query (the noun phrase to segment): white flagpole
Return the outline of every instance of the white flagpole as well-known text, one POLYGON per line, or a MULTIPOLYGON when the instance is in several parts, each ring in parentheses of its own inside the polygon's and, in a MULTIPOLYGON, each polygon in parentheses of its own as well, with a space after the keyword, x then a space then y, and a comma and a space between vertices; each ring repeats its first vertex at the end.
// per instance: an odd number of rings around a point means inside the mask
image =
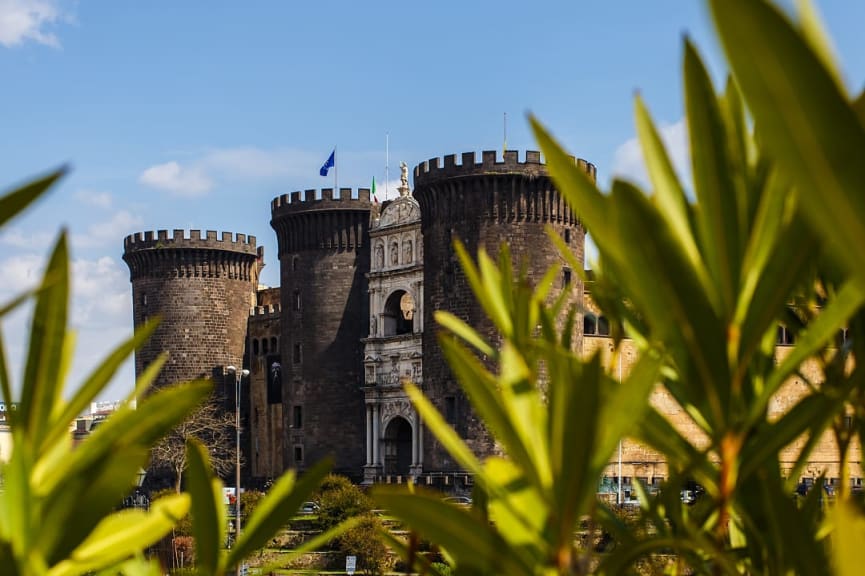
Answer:
POLYGON ((337 158, 336 151, 337 147, 335 144, 334 149, 334 196, 339 194, 338 181, 338 175, 337 158))
POLYGON ((507 114, 508 113, 504 112, 503 121, 503 155, 507 150, 507 114))
POLYGON ((385 189, 385 195, 384 199, 387 200, 388 194, 389 167, 389 133, 386 133, 386 166, 385 189))

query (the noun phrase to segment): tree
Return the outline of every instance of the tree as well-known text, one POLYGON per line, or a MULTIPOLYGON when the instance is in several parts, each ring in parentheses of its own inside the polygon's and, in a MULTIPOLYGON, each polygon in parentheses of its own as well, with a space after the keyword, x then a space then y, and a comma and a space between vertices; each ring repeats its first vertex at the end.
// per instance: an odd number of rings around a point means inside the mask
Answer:
POLYGON ((190 439, 197 439, 207 450, 212 468, 218 477, 227 477, 236 467, 236 439, 235 416, 222 408, 212 399, 206 403, 178 426, 173 429, 154 446, 151 453, 151 468, 171 474, 176 492, 181 492, 183 476, 188 466, 186 445, 190 439))

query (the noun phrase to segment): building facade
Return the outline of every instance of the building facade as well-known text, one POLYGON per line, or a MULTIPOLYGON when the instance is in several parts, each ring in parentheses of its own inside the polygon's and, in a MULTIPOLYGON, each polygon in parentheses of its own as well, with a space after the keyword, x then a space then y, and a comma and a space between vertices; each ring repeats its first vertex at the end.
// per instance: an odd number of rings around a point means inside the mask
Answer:
MULTIPOLYGON (((470 406, 438 348, 433 313, 444 309, 470 324, 493 345, 497 334, 474 298, 458 261, 453 242, 461 241, 471 255, 482 249, 494 257, 507 244, 514 266, 524 269, 530 282, 537 283, 552 265, 561 267, 561 277, 549 298, 564 297, 583 311, 571 340, 586 357, 599 351, 611 364, 613 344, 606 321, 591 299, 591 282, 586 287, 547 235, 556 234, 582 267, 584 260, 585 229, 555 188, 538 153, 509 151, 433 158, 414 167, 414 191, 409 186, 408 167, 403 163, 398 197, 380 204, 371 200, 369 189, 309 190, 276 197, 271 204, 271 225, 277 236, 281 286, 253 291, 262 263, 254 238, 208 235, 160 232, 127 237, 124 246, 133 286, 135 327, 157 312, 164 318, 153 343, 136 355, 137 374, 163 350, 170 351, 168 369, 157 384, 208 375, 221 376, 225 365, 243 363, 251 372, 243 390, 245 477, 262 483, 288 469, 302 470, 326 456, 334 459, 334 470, 362 482, 401 482, 412 479, 448 490, 467 490, 471 481, 424 426, 403 390, 406 381, 418 386, 479 457, 498 453, 497 445, 470 406)), ((659 485, 668 474, 662 455, 625 439, 620 455, 606 469, 610 483, 659 485)), ((699 429, 660 387, 650 399, 677 427, 699 442, 699 429)), ((839 476, 831 437, 820 442, 810 472, 839 476)), ((807 391, 804 382, 790 381, 770 409, 779 415, 807 391)), ((610 371, 623 378, 637 358, 633 343, 626 340, 610 371)), ((785 448, 780 463, 788 469, 802 443, 785 448)), ((861 482, 858 446, 852 456, 854 483, 861 482)), ((595 166, 575 158, 574 163, 594 179, 595 166)), ((805 365, 802 372, 819 382, 818 367, 805 365)), ((790 348, 779 340, 779 359, 790 348)))

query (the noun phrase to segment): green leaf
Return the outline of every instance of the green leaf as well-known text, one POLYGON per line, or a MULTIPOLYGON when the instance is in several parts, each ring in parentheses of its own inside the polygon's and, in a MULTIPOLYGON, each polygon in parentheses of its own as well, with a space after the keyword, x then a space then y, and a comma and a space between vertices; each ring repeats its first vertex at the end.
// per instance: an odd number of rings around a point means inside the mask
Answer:
POLYGON ((65 364, 65 352, 69 281, 68 256, 65 234, 61 234, 50 257, 36 302, 30 333, 29 349, 26 364, 19 410, 11 414, 11 422, 24 428, 29 442, 38 447, 50 430, 46 425, 51 422, 51 415, 55 405, 60 402, 62 391, 61 367, 65 364))
POLYGON ((612 393, 608 395, 600 406, 599 422, 604 423, 600 428, 600 437, 595 453, 594 469, 602 468, 608 461, 619 440, 626 436, 630 436, 644 416, 649 407, 649 396, 657 383, 662 363, 660 356, 653 350, 644 350, 628 373, 627 378, 623 383, 611 384, 612 393))
POLYGON ((714 90, 708 75, 696 51, 690 42, 686 41, 684 64, 687 114, 695 188, 698 204, 697 214, 699 225, 698 229, 703 255, 710 274, 713 278, 722 308, 717 311, 721 318, 731 318, 735 303, 735 294, 739 281, 738 275, 741 265, 739 244, 740 234, 736 191, 730 175, 731 162, 728 157, 727 138, 714 90))
POLYGON ((123 364, 135 350, 150 338, 156 326, 153 322, 135 330, 134 335, 112 351, 110 355, 97 366, 76 392, 71 401, 68 402, 55 420, 60 425, 54 427, 53 434, 46 438, 46 442, 50 443, 63 434, 68 434, 68 427, 66 423, 71 422, 86 409, 111 380, 123 364))
MULTIPOLYGON (((110 418, 105 420, 94 433, 65 459, 59 462, 43 462, 33 471, 33 482, 44 491, 62 490, 65 479, 85 472, 120 451, 136 447, 150 448, 156 441, 182 421, 209 395, 212 388, 211 381, 200 381, 158 390, 141 402, 135 410, 127 405, 120 408, 110 418)), ((131 483, 137 470, 136 466, 125 471, 131 483)))
POLYGON ((791 178, 799 193, 805 213, 823 237, 831 243, 833 257, 844 263, 849 272, 865 283, 865 268, 857 251, 849 247, 865 245, 865 197, 857 192, 865 187, 865 129, 834 76, 824 65, 822 60, 779 10, 762 0, 710 0, 713 17, 732 68, 770 154, 791 178))
POLYGON ((833 543, 832 550, 835 569, 838 576, 857 576, 865 563, 865 517, 859 509, 849 500, 845 499, 837 503, 833 509, 830 516, 834 529, 833 543))
POLYGON ((192 531, 195 538, 196 560, 205 574, 215 574, 218 565, 225 521, 225 507, 223 503, 222 484, 218 479, 212 477, 212 471, 207 451, 199 442, 189 438, 186 445, 188 469, 187 476, 188 488, 191 498, 192 531))
MULTIPOLYGON (((524 443, 516 424, 510 417, 497 388, 497 382, 476 357, 454 339, 444 334, 439 334, 440 348, 450 367, 478 414, 493 434, 506 448, 511 456, 533 476, 532 480, 537 486, 542 483, 534 466, 534 459, 528 448, 524 443)), ((434 424, 436 417, 440 420, 438 413, 432 421, 422 413, 423 420, 438 439, 447 446, 455 433, 446 423, 442 422, 445 428, 440 429, 434 424)), ((448 449, 452 455, 459 460, 460 456, 448 449)), ((453 444, 454 449, 462 452, 461 448, 453 444)), ((471 460, 476 462, 472 455, 471 460)))
POLYGON ((405 392, 415 407, 422 420, 443 446, 457 461, 465 470, 476 475, 477 479, 483 479, 484 475, 482 466, 471 451, 462 440, 456 432, 452 429, 419 388, 409 383, 405 385, 405 392))
MULTIPOLYGON (((841 289, 834 298, 830 300, 817 316, 810 322, 805 330, 799 334, 797 344, 774 371, 768 377, 765 388, 765 402, 768 402, 768 398, 777 391, 787 378, 797 370, 805 360, 812 356, 827 344, 832 342, 838 332, 850 317, 865 304, 865 289, 858 283, 848 282, 841 289)), ((754 411, 761 410, 760 406, 755 406, 754 411)))
MULTIPOLYGON (((45 494, 41 504, 43 510, 38 522, 39 546, 47 560, 52 563, 58 562, 70 555, 102 520, 113 512, 120 503, 123 496, 128 493, 134 485, 134 472, 147 464, 148 452, 145 447, 128 447, 108 457, 94 461, 91 466, 74 475, 67 476, 61 487, 45 494)), ((67 444, 56 458, 71 458, 67 444)), ((41 485, 34 481, 34 495, 41 493, 41 485)))
POLYGON ((456 336, 463 340, 468 344, 472 346, 482 355, 492 358, 496 356, 496 352, 472 327, 449 312, 441 310, 435 310, 434 315, 435 322, 446 330, 451 332, 456 336))
POLYGON ((154 544, 172 529, 179 519, 186 515, 190 507, 189 496, 184 493, 161 498, 153 502, 149 512, 133 509, 118 512, 104 519, 90 535, 84 543, 76 549, 68 559, 59 563, 48 572, 48 576, 71 576, 107 567, 126 559, 154 544))
POLYGON ((702 261, 702 257, 694 240, 690 224, 690 209, 687 198, 657 130, 641 98, 638 95, 635 99, 635 114, 637 131, 647 170, 653 185, 654 198, 657 203, 658 210, 670 228, 671 233, 682 247, 687 259, 699 277, 702 286, 710 287, 702 261))
POLYGON ((535 574, 534 567, 520 553, 520 549, 511 547, 491 525, 478 516, 442 502, 438 496, 419 491, 413 494, 386 486, 375 486, 373 490, 374 499, 413 528, 441 546, 455 559, 457 570, 470 569, 486 574, 535 574))
POLYGON ((332 463, 326 459, 317 463, 304 473, 296 482, 293 471, 285 474, 272 486, 268 493, 257 506, 226 560, 226 566, 235 565, 266 545, 299 509, 303 502, 308 500, 330 470, 332 463))
POLYGON ((29 205, 41 196, 62 177, 66 174, 69 168, 62 166, 46 175, 23 185, 0 197, 0 227, 9 220, 20 213, 29 205))

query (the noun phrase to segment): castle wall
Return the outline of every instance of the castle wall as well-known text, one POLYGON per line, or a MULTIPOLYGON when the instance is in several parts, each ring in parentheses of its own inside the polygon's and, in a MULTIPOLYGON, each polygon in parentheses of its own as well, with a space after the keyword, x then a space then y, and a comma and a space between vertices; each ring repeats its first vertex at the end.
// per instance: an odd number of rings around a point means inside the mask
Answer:
MULTIPOLYGON (((531 282, 536 284, 552 265, 567 266, 546 234, 547 226, 565 238, 582 267, 584 256, 584 228, 555 189, 537 152, 526 152, 525 161, 519 163, 517 151, 507 151, 500 162, 494 152, 484 151, 480 162, 476 162, 475 153, 464 153, 458 165, 454 155, 445 156, 442 164, 437 157, 419 165, 414 170, 414 196, 420 204, 424 242, 424 392, 452 424, 476 454, 484 456, 497 452, 494 441, 469 405, 443 358, 436 339, 437 330, 432 316, 436 310, 447 310, 470 324, 489 341, 496 343, 495 331, 471 292, 453 248, 454 239, 459 238, 472 256, 482 247, 495 259, 501 244, 507 243, 516 269, 524 268, 531 282)), ((458 467, 428 431, 424 438, 424 470, 453 471, 458 467)), ((550 296, 555 297, 563 290, 570 291, 572 302, 577 303, 582 300, 582 286, 577 272, 562 270, 562 280, 550 296)), ((579 165, 594 177, 594 166, 580 159, 579 165)), ((576 346, 580 345, 579 334, 575 334, 576 346)))
POLYGON ((199 230, 190 230, 188 237, 183 230, 174 230, 170 237, 167 231, 136 233, 125 238, 123 258, 129 267, 133 294, 133 321, 136 329, 149 319, 159 317, 161 321, 154 334, 135 354, 136 377, 163 352, 169 352, 168 360, 153 385, 159 387, 197 378, 205 378, 217 375, 216 382, 221 389, 223 367, 229 365, 242 366, 248 311, 253 300, 259 260, 263 252, 256 248, 255 237, 225 232, 219 238, 215 231, 207 231, 203 239, 199 230))
POLYGON ((334 198, 331 189, 323 189, 319 199, 313 190, 277 197, 272 203, 272 226, 276 232, 279 248, 282 319, 280 346, 283 361, 284 419, 283 460, 285 466, 303 469, 326 456, 335 457, 334 471, 358 478, 364 463, 364 411, 362 349, 361 339, 368 334, 369 312, 366 275, 370 258, 368 238, 370 210, 369 190, 360 189, 357 198, 351 198, 351 189, 340 189, 340 198, 334 198))
POLYGON ((282 375, 282 360, 279 343, 281 332, 281 309, 279 303, 279 288, 258 291, 258 306, 250 310, 248 322, 248 361, 250 398, 249 425, 250 445, 247 458, 249 475, 260 481, 277 477, 284 471, 283 456, 284 421, 282 375))

